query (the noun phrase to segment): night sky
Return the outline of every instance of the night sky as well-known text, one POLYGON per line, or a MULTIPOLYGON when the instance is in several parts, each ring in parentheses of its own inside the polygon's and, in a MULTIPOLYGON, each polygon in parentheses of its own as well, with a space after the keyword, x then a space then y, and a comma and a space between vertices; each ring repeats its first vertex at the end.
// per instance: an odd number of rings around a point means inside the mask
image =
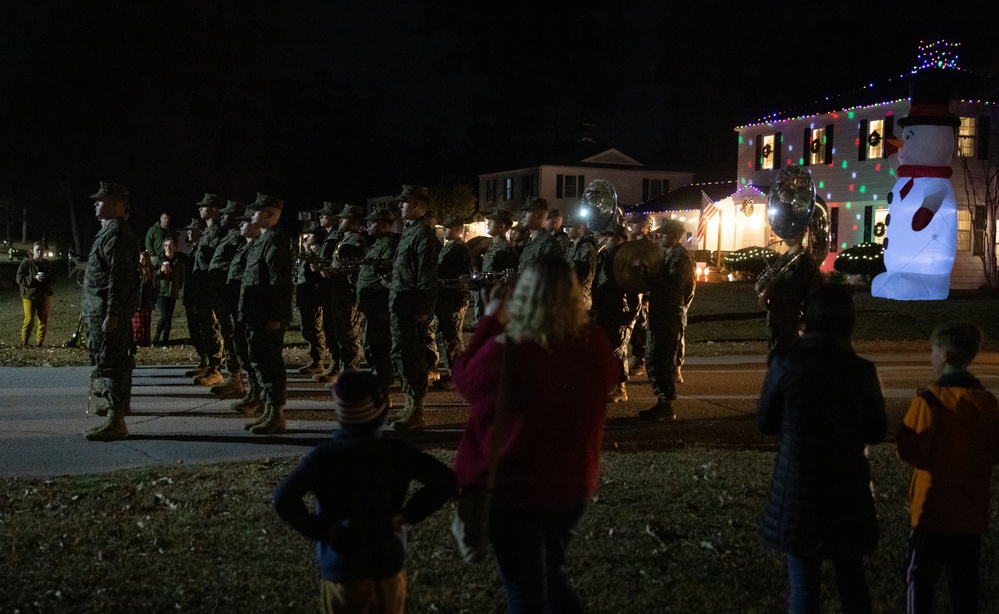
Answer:
POLYGON ((41 1, 4 4, 0 26, 0 112, 0 203, 16 211, 29 205, 29 224, 58 235, 71 207, 90 224, 90 195, 101 179, 130 185, 140 228, 145 228, 163 208, 185 224, 204 191, 246 202, 259 191, 284 198, 292 209, 318 208, 324 200, 350 201, 397 192, 400 183, 434 184, 447 175, 467 176, 531 163, 575 140, 581 123, 595 123, 597 140, 651 166, 694 172, 696 181, 734 180, 736 135, 732 129, 769 114, 816 103, 815 111, 828 110, 820 99, 900 74, 914 66, 919 39, 961 41, 961 67, 995 72, 999 52, 985 26, 995 18, 994 3, 960 3, 962 10, 925 7, 897 12, 903 3, 846 1, 803 10, 796 2, 694 2, 530 2, 477 3, 428 0, 405 2, 218 2, 136 3, 96 1, 75 3, 41 1))

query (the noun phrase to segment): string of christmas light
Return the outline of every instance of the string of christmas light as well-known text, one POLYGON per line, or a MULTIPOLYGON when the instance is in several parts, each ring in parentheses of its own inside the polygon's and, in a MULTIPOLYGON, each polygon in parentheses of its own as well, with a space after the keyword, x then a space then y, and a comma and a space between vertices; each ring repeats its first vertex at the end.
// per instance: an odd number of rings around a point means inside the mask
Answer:
POLYGON ((929 43, 920 40, 917 56, 917 65, 913 67, 911 74, 915 74, 917 71, 929 68, 934 68, 951 69, 960 71, 962 69, 958 65, 958 49, 961 43, 950 43, 945 40, 929 43))

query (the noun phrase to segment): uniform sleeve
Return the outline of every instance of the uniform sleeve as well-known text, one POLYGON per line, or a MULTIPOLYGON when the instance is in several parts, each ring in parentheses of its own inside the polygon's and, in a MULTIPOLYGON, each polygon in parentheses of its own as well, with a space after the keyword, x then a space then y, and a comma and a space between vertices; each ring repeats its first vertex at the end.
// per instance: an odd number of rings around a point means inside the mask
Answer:
POLYGON ((415 312, 417 314, 432 316, 437 299, 438 285, 437 265, 440 248, 439 242, 428 235, 424 235, 417 251, 417 260, 415 264, 417 268, 416 282, 415 287, 418 293, 418 297, 415 312))
POLYGON ((107 315, 130 319, 133 316, 138 295, 138 254, 134 240, 127 240, 120 235, 111 235, 107 245, 107 255, 110 272, 110 282, 107 295, 107 315))
POLYGON ((935 429, 933 410, 925 400, 918 395, 913 398, 900 426, 896 437, 898 456, 909 465, 919 469, 927 469, 931 454, 935 429))
POLYGON ((268 259, 268 284, 273 289, 270 295, 273 310, 269 312, 277 315, 282 322, 290 322, 292 318, 292 309, 291 302, 293 283, 293 264, 290 250, 282 244, 283 238, 277 238, 270 246, 271 253, 268 259))

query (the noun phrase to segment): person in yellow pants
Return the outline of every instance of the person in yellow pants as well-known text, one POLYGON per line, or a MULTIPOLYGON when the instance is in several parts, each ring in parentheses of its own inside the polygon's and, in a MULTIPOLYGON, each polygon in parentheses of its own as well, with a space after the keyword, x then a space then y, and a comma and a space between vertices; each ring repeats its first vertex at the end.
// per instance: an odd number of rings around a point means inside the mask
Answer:
POLYGON ((23 303, 24 317, 21 332, 21 342, 24 347, 28 347, 31 330, 37 321, 36 338, 37 347, 41 347, 45 337, 49 315, 51 310, 52 284, 54 277, 51 264, 44 256, 45 248, 44 243, 38 241, 33 244, 32 248, 31 257, 22 261, 17 270, 16 277, 23 303))

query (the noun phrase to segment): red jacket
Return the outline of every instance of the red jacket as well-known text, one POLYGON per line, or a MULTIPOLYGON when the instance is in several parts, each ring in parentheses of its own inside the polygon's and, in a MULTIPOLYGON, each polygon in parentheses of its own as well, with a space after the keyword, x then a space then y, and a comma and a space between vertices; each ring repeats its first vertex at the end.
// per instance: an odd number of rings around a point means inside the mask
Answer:
MULTIPOLYGON (((499 462, 494 496, 497 500, 533 506, 555 505, 584 499, 595 493, 608 394, 617 383, 617 363, 605 333, 592 326, 587 326, 582 336, 546 349, 534 343, 521 343, 516 346, 516 372, 511 379, 514 383, 499 462)), ((504 329, 494 317, 483 317, 467 348, 455 361, 453 379, 459 392, 471 405, 468 420, 456 455, 454 467, 460 487, 486 483, 495 406, 503 357, 503 345, 495 339, 504 329)))

